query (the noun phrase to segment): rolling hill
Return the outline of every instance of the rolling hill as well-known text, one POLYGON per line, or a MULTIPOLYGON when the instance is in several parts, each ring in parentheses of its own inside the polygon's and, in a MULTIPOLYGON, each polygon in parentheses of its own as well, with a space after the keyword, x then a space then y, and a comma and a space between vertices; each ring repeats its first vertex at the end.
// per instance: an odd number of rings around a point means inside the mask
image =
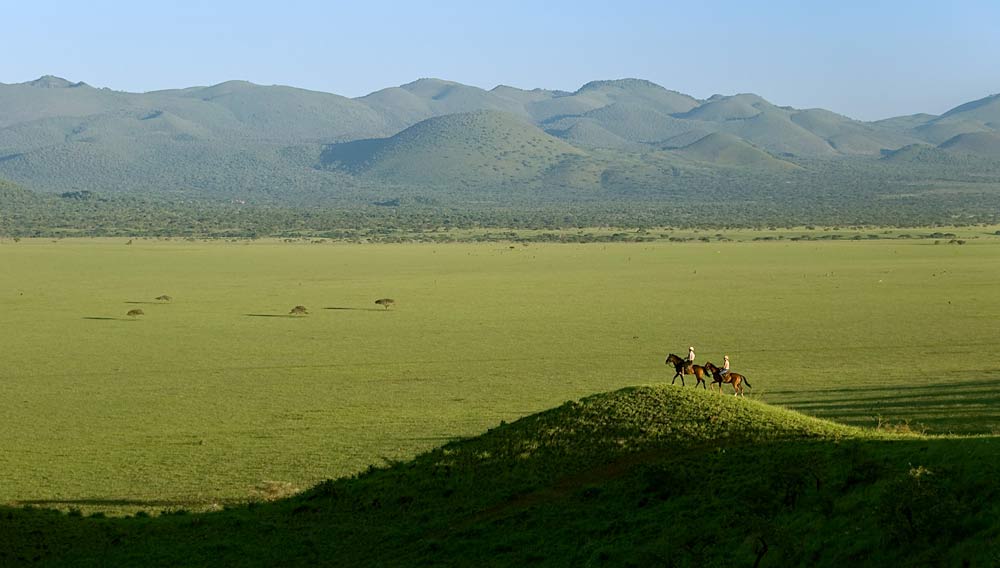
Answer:
POLYGON ((530 123, 511 114, 495 111, 479 111, 442 116, 425 120, 389 138, 357 141, 327 146, 320 158, 324 166, 354 174, 419 185, 457 184, 463 186, 490 184, 504 184, 535 179, 543 172, 570 157, 583 155, 582 151, 544 132, 530 123))
POLYGON ((679 153, 692 159, 719 165, 733 167, 764 167, 792 169, 799 168, 794 164, 778 159, 764 151, 733 135, 722 133, 712 133, 687 146, 678 150, 679 153))
POLYGON ((920 114, 865 123, 825 110, 781 107, 751 93, 697 99, 641 79, 594 80, 574 91, 523 89, 502 85, 489 90, 440 79, 422 79, 354 99, 285 86, 263 86, 241 81, 145 93, 118 92, 46 75, 32 82, 0 86, 0 176, 38 192, 90 191, 153 198, 297 205, 363 204, 381 200, 386 193, 417 193, 441 203, 504 201, 505 208, 530 195, 555 203, 588 194, 597 199, 724 199, 728 190, 743 196, 770 191, 789 180, 772 177, 790 169, 813 172, 808 184, 829 195, 864 172, 875 194, 938 176, 949 182, 963 176, 985 185, 980 194, 989 200, 1000 161, 989 149, 989 135, 997 134, 997 95, 962 105, 940 116, 920 114), (950 154, 933 157, 925 150, 914 160, 913 144, 939 145, 950 154), (950 167, 948 172, 910 166, 933 163, 950 167), (975 160, 952 158, 957 155, 976 156, 975 160))
POLYGON ((941 149, 956 153, 970 154, 982 157, 994 159, 1000 159, 1000 133, 980 132, 966 133, 960 134, 950 139, 939 145, 941 149))
POLYGON ((634 387, 592 396, 494 428, 476 438, 453 442, 407 462, 374 467, 356 477, 324 482, 300 495, 281 501, 250 504, 207 515, 168 511, 158 517, 102 518, 32 509, 0 509, 0 563, 121 566, 148 565, 420 565, 575 566, 592 564, 630 566, 673 565, 991 565, 996 559, 995 539, 1000 535, 995 437, 935 437, 867 431, 835 424, 756 402, 678 386, 634 387))

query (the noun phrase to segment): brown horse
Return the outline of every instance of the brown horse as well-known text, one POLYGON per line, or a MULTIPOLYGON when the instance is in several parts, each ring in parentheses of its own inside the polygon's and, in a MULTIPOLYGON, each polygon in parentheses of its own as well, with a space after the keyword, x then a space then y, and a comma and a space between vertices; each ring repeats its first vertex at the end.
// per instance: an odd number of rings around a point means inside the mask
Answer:
POLYGON ((707 369, 705 367, 698 365, 687 366, 687 360, 680 357, 670 352, 665 361, 665 364, 674 366, 675 372, 671 384, 675 384, 676 378, 680 377, 682 381, 682 386, 685 386, 684 377, 685 374, 693 374, 697 380, 696 387, 700 384, 706 389, 706 382, 704 378, 707 373, 707 369))
POLYGON ((706 362, 705 369, 711 373, 713 377, 713 387, 718 383, 719 392, 721 393, 723 383, 727 383, 732 384, 734 391, 734 396, 745 396, 743 386, 743 382, 748 387, 752 387, 746 377, 738 373, 732 372, 722 375, 721 370, 710 362, 706 362))

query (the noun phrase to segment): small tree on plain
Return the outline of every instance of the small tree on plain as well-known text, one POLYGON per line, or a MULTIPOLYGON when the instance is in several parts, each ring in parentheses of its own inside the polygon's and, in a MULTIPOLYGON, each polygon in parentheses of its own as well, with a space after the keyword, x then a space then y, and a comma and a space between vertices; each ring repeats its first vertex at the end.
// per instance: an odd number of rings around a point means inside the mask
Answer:
POLYGON ((141 316, 145 315, 143 310, 141 309, 132 309, 128 311, 126 315, 133 318, 133 319, 139 316, 141 316))
POLYGON ((386 309, 388 309, 395 304, 395 300, 388 298, 383 298, 375 300, 375 304, 383 306, 386 309))
POLYGON ((297 305, 288 313, 291 315, 309 315, 306 307, 301 305, 297 305))
POLYGON ((157 297, 154 300, 166 302, 171 302, 173 298, 171 296, 167 295, 162 295, 157 297))

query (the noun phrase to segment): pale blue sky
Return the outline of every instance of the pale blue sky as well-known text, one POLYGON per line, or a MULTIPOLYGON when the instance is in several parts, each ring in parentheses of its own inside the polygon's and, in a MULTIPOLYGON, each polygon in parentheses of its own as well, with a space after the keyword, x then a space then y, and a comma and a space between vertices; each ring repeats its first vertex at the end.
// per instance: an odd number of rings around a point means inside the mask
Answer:
POLYGON ((994 1, 744 1, 511 1, 359 2, 288 0, 280 2, 233 1, 87 2, 5 2, 0 38, 0 83, 23 82, 47 73, 118 90, 139 91, 213 84, 232 79, 288 85, 355 96, 423 77, 439 77, 489 89, 498 84, 573 90, 589 80, 639 76, 700 98, 719 93, 755 92, 780 105, 827 108, 856 118, 869 119, 919 112, 940 113, 956 105, 1000 91, 1000 2, 994 1))

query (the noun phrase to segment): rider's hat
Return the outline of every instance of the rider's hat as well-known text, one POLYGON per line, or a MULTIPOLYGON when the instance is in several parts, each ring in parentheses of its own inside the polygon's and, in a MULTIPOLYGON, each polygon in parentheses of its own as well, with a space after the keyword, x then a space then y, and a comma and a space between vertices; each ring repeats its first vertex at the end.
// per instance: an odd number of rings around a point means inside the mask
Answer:
POLYGON ((726 355, 725 354, 724 359, 729 359, 729 357, 730 356, 726 355))

